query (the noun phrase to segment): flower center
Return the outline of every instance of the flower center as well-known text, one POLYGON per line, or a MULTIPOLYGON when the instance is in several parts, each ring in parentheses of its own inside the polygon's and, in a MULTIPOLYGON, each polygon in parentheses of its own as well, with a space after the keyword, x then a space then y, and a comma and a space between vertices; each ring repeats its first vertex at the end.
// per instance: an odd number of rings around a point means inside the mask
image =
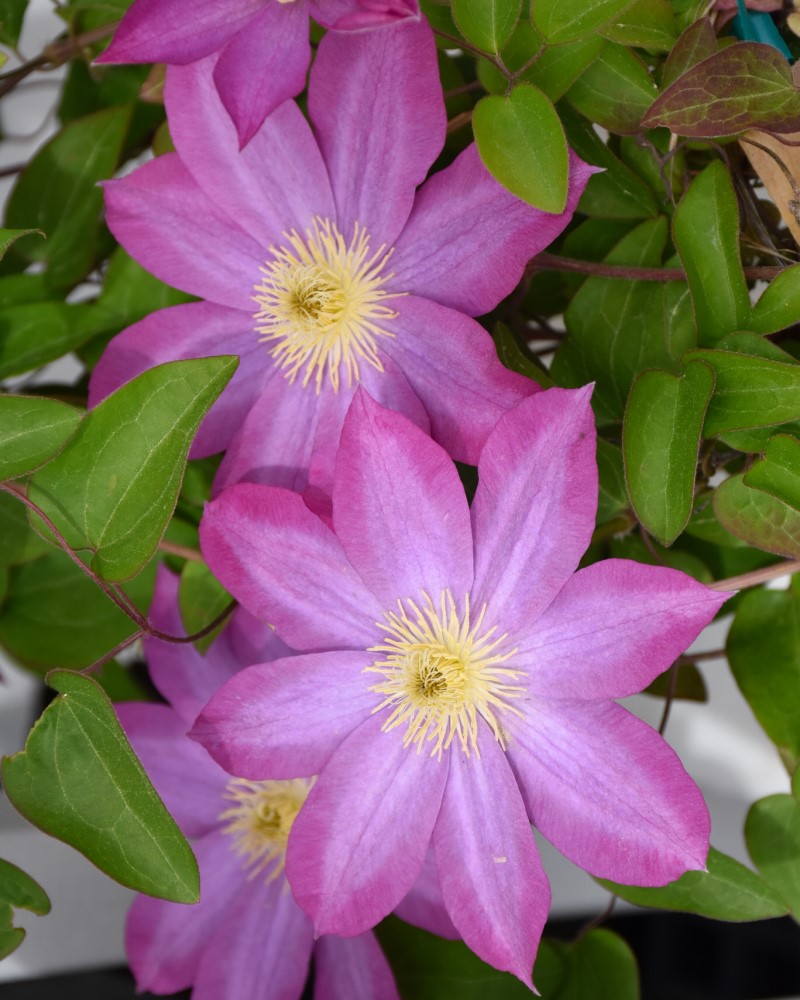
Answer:
POLYGON ((245 868, 251 869, 248 877, 252 878, 272 865, 267 881, 271 881, 280 875, 284 868, 286 848, 291 827, 310 790, 314 779, 296 779, 288 781, 253 781, 235 777, 227 785, 224 798, 233 802, 232 806, 221 813, 219 819, 228 821, 223 831, 235 837, 232 849, 245 858, 245 868))
POLYGON ((524 688, 512 682, 523 676, 520 671, 500 666, 517 652, 515 648, 503 653, 496 652, 505 642, 507 635, 495 636, 497 626, 482 632, 485 604, 475 622, 471 621, 468 594, 460 616, 451 592, 443 590, 437 607, 426 593, 421 608, 412 601, 398 601, 399 612, 385 612, 386 623, 379 623, 386 633, 383 643, 369 650, 385 655, 365 670, 383 675, 383 680, 369 689, 385 697, 374 711, 391 708, 383 727, 384 732, 405 724, 404 747, 416 743, 418 752, 426 741, 433 741, 432 756, 448 749, 456 736, 467 756, 473 750, 478 754, 478 715, 487 722, 498 742, 505 750, 505 739, 497 713, 508 711, 522 714, 507 702, 520 696, 524 688))
POLYGON ((269 247, 274 259, 261 268, 264 278, 253 290, 258 310, 254 315, 261 341, 271 345, 270 352, 278 366, 285 369, 290 383, 303 371, 302 383, 305 388, 313 377, 318 393, 326 375, 334 391, 338 390, 342 370, 346 375, 348 387, 359 381, 359 367, 363 362, 383 372, 378 350, 379 339, 395 335, 383 325, 398 315, 383 302, 399 293, 387 293, 382 287, 393 275, 383 273, 392 251, 381 246, 371 255, 368 233, 356 223, 349 245, 331 220, 317 219, 303 237, 294 230, 284 234, 289 246, 269 247))

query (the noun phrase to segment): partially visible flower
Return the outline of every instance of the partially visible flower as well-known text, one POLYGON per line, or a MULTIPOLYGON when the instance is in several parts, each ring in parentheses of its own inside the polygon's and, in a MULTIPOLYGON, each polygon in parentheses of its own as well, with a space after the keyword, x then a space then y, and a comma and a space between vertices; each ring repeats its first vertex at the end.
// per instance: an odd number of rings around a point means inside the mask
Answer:
POLYGON ((217 577, 254 613, 273 621, 279 634, 299 651, 291 670, 255 665, 228 682, 200 715, 192 734, 229 770, 253 779, 319 775, 288 839, 287 875, 298 903, 313 917, 316 933, 359 934, 393 909, 409 889, 431 844, 444 902, 458 932, 480 957, 528 983, 549 903, 549 889, 531 833, 531 821, 565 855, 592 874, 631 884, 657 886, 705 865, 710 821, 701 793, 661 736, 612 700, 638 692, 669 666, 711 619, 726 597, 674 570, 613 559, 575 571, 593 533, 597 495, 595 435, 588 390, 553 389, 526 399, 499 419, 479 458, 479 485, 470 511, 456 470, 442 449, 405 418, 376 404, 362 389, 354 399, 340 440, 333 491, 333 531, 287 490, 243 484, 230 488, 207 508, 201 526, 202 551, 217 577))
POLYGON ((101 63, 140 63, 156 62, 185 65, 219 51, 214 78, 221 99, 236 127, 239 143, 244 147, 271 112, 304 89, 311 56, 308 22, 310 16, 323 26, 340 30, 365 30, 419 17, 418 0, 135 0, 117 29, 111 44, 97 61, 101 63))
POLYGON ((93 373, 89 396, 92 404, 144 369, 165 361, 224 353, 240 354, 240 368, 194 438, 194 457, 227 449, 214 488, 243 480, 269 483, 328 498, 336 448, 345 412, 358 385, 429 432, 457 459, 474 464, 487 435, 500 415, 539 387, 500 365, 490 336, 471 316, 485 314, 516 287, 529 260, 565 228, 592 169, 572 156, 568 205, 560 216, 540 212, 508 193, 484 168, 473 144, 448 167, 424 180, 445 138, 445 116, 433 34, 426 22, 411 21, 372 34, 330 33, 321 41, 311 75, 308 106, 315 134, 293 101, 279 107, 242 152, 212 84, 213 59, 169 69, 166 92, 168 117, 177 152, 156 158, 125 178, 106 184, 107 219, 114 234, 132 255, 161 279, 205 300, 156 312, 113 339, 93 373))
MULTIPOLYGON (((295 903, 283 873, 288 833, 313 781, 307 779, 255 782, 230 777, 186 734, 200 708, 215 689, 245 663, 286 655, 289 651, 272 631, 238 608, 232 621, 203 657, 191 646, 149 641, 146 648, 152 677, 172 705, 126 703, 116 706, 121 723, 160 794, 186 835, 192 838, 201 876, 201 901, 192 907, 140 895, 131 907, 126 928, 126 948, 138 988, 165 995, 193 986, 192 1000, 248 1000, 253 997, 295 1000, 302 994, 312 953, 316 968, 314 1000, 396 1000, 397 993, 389 966, 371 932, 347 940, 325 936, 314 942, 312 922, 295 903)), ((158 580, 152 619, 158 627, 179 634, 176 579, 162 568, 158 580)))

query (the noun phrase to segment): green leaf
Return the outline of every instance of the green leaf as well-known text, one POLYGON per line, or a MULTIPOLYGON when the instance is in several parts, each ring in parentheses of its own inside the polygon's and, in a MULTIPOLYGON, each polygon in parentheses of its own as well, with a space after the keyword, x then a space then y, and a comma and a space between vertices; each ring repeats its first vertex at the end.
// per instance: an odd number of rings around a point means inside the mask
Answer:
POLYGON ((677 668, 677 676, 673 682, 671 675, 671 670, 667 670, 656 678, 642 693, 653 697, 668 698, 704 703, 708 700, 708 693, 703 676, 694 664, 687 662, 680 662, 677 668))
POLYGON ((700 345, 712 345, 727 334, 736 330, 747 329, 751 313, 750 300, 742 269, 739 251, 739 216, 737 202, 730 177, 723 163, 715 161, 696 177, 679 204, 673 218, 673 233, 675 244, 686 272, 693 300, 700 345))
MULTIPOLYGON (((8 595, 0 608, 0 641, 15 658, 30 668, 42 671, 58 666, 80 668, 90 665, 135 631, 134 623, 68 557, 37 538, 50 553, 11 571, 8 595)), ((156 566, 152 565, 125 586, 125 591, 140 610, 149 606, 156 566)))
POLYGON ((545 94, 533 86, 525 84, 515 87, 507 97, 490 95, 480 100, 473 113, 473 127, 480 158, 496 179, 513 193, 528 203, 548 212, 559 213, 564 211, 567 197, 569 164, 566 140, 557 112, 545 94))
POLYGON ((770 45, 754 42, 740 42, 724 48, 693 66, 671 84, 652 105, 641 123, 646 127, 666 126, 674 133, 691 138, 712 138, 737 134, 751 128, 781 133, 795 132, 800 128, 800 93, 794 85, 789 65, 783 55, 770 45))
POLYGON ((800 511, 800 440, 787 435, 777 435, 771 438, 767 446, 765 457, 753 465, 744 476, 745 485, 768 494, 800 511))
POLYGON ((40 301, 50 298, 51 294, 42 274, 10 274, 0 278, 0 306, 3 307, 40 301))
POLYGON ((613 537, 610 541, 610 553, 615 558, 631 559, 644 564, 674 568, 694 578, 700 582, 709 584, 713 582, 714 577, 709 568, 701 558, 691 552, 684 551, 676 546, 666 548, 651 540, 650 546, 645 545, 643 539, 637 534, 629 534, 621 538, 613 537))
POLYGON ((684 360, 699 359, 711 366, 716 373, 716 388, 707 412, 704 430, 705 436, 715 436, 726 431, 776 425, 796 419, 800 410, 800 365, 769 360, 723 350, 697 350, 686 353, 684 360))
MULTIPOLYGON (((8 229, 0 228, 0 261, 4 256, 8 249, 20 238, 31 234, 45 235, 40 229, 8 229)), ((2 13, 1 6, 4 0, 0 0, 0 16, 2 13)))
POLYGON ((597 438, 597 460, 599 480, 597 523, 601 525, 612 520, 628 507, 628 499, 625 483, 622 453, 620 448, 606 441, 602 438, 597 438))
POLYGON ((616 134, 636 134, 641 131, 641 119, 657 95, 658 90, 645 63, 628 48, 609 42, 597 57, 572 86, 566 95, 566 100, 589 119, 616 134))
POLYGON ((464 38, 480 50, 490 53, 498 53, 508 40, 515 27, 520 14, 522 4, 521 0, 452 0, 452 12, 456 23, 464 38))
POLYGON ((800 322, 800 263, 782 271, 769 285, 753 308, 752 313, 747 325, 748 329, 758 334, 769 334, 774 333, 800 322))
POLYGON ((617 17, 631 5, 632 0, 535 0, 532 6, 532 17, 536 27, 550 44, 569 42, 594 32, 617 17))
POLYGON ((758 721, 777 748, 788 768, 792 771, 800 762, 800 584, 795 577, 789 590, 780 591, 757 589, 743 594, 728 636, 726 650, 733 675, 758 721))
POLYGON ((641 373, 633 384, 626 408, 623 429, 623 451, 628 489, 637 516, 648 532, 664 545, 670 545, 685 528, 692 511, 698 450, 705 413, 714 388, 715 376, 712 368, 700 362, 688 362, 681 378, 668 372, 652 370, 641 373))
POLYGON ((598 56, 605 46, 604 40, 598 36, 592 35, 579 40, 566 44, 545 47, 536 60, 522 76, 522 80, 539 88, 553 101, 559 100, 598 56))
POLYGON ((19 250, 28 261, 46 261, 48 280, 52 287, 72 286, 91 270, 96 255, 103 195, 97 183, 112 176, 116 168, 130 121, 131 108, 123 106, 103 110, 69 124, 39 150, 19 177, 9 197, 6 219, 8 225, 17 228, 37 227, 48 235, 44 242, 26 241, 19 250))
POLYGON ((0 440, 0 479, 11 479, 32 471, 53 456, 64 444, 76 429, 81 419, 81 412, 56 400, 39 397, 17 396, 0 396, 0 423, 3 427, 3 436, 0 440))
POLYGON ((566 130, 569 143, 578 155, 588 163, 603 168, 602 172, 593 174, 589 179, 579 203, 579 211, 593 217, 611 219, 635 219, 650 218, 659 215, 658 203, 652 189, 611 151, 600 138, 587 120, 566 106, 562 110, 562 121, 566 130))
MULTIPOLYGON (((561 945, 558 949, 561 967, 556 974, 561 976, 558 985, 553 984, 548 992, 542 991, 546 1000, 622 1000, 638 1000, 640 995, 637 962, 630 947, 621 937, 607 929, 602 928, 591 931, 569 945, 561 945)), ((538 962, 534 974, 539 970, 538 962)))
MULTIPOLYGON (((694 328, 685 282, 656 283, 597 277, 590 277, 578 290, 564 316, 569 335, 556 353, 551 372, 561 385, 575 386, 594 380, 598 382, 593 401, 600 424, 621 420, 632 383, 639 372, 647 368, 662 368, 680 371, 678 359, 687 346, 694 343, 694 328)), ((659 266, 667 237, 667 221, 662 217, 643 222, 621 240, 605 260, 610 263, 634 266, 659 266)))
POLYGON ((170 287, 152 275, 132 258, 119 246, 110 259, 102 290, 96 302, 97 308, 103 310, 113 321, 111 327, 115 331, 136 323, 152 312, 171 306, 192 301, 193 297, 170 287))
POLYGON ((78 347, 107 327, 107 319, 91 305, 59 302, 33 302, 16 305, 3 309, 0 319, 0 378, 24 373, 59 358, 78 347))
POLYGON ((764 878, 787 903, 795 918, 800 920, 800 810, 798 779, 796 772, 793 784, 793 795, 772 795, 757 801, 751 808, 745 821, 745 836, 749 852, 756 866, 764 878))
POLYGON ((529 989, 511 974, 499 971, 485 964, 460 941, 444 939, 402 922, 395 917, 389 917, 375 929, 381 945, 393 969, 401 997, 405 1000, 480 1000, 529 1000, 531 994, 529 989))
POLYGON ((742 474, 728 479, 717 488, 714 495, 714 510, 721 524, 729 531, 747 543, 761 549, 792 558, 800 558, 800 513, 787 505, 763 492, 749 488, 744 484, 742 474))
POLYGON ((504 367, 528 378, 545 388, 553 387, 554 383, 545 370, 541 368, 525 354, 517 342, 512 332, 505 324, 499 322, 495 324, 493 335, 498 356, 504 367))
POLYGON ((662 86, 667 87, 697 63, 714 54, 719 48, 711 19, 706 16, 694 21, 683 31, 671 51, 665 63, 662 75, 662 86))
POLYGON ((4 492, 0 492, 0 566, 4 567, 27 562, 47 552, 52 552, 52 546, 38 535, 29 525, 26 510, 20 501, 4 492))
POLYGON ((634 0, 634 2, 601 29, 602 35, 614 42, 630 47, 644 48, 652 52, 669 52, 675 43, 678 36, 678 26, 668 0, 634 0))
POLYGON ((176 902, 199 901, 199 874, 193 852, 155 791, 126 738, 106 695, 94 681, 80 674, 57 669, 48 678, 49 684, 61 693, 32 728, 23 751, 3 760, 2 777, 5 790, 14 807, 41 830, 73 846, 104 872, 133 890, 176 902))
MULTIPOLYGON (((207 626, 227 608, 232 600, 231 596, 215 578, 204 562, 187 561, 181 574, 178 595, 180 613, 187 635, 194 634, 207 626)), ((205 652, 224 626, 224 623, 210 634, 196 641, 194 645, 201 653, 205 652)))
POLYGON ((775 893, 763 879, 739 862, 711 847, 707 861, 707 872, 688 871, 676 881, 659 888, 627 887, 604 879, 596 879, 600 884, 624 900, 640 906, 691 913, 723 921, 740 922, 766 919, 786 914, 787 907, 779 895, 775 893))
POLYGON ((0 0, 0 43, 14 49, 18 43, 26 10, 28 5, 28 0, 0 0))
POLYGON ((13 914, 12 907, 23 908, 40 915, 48 913, 50 909, 50 902, 46 894, 34 880, 15 865, 0 858, 0 960, 6 957, 20 945, 25 936, 25 929, 12 927, 13 914))
POLYGON ((59 528, 74 549, 91 549, 91 568, 106 580, 117 581, 132 577, 152 556, 175 508, 190 444, 203 417, 224 388, 239 362, 236 358, 226 356, 173 362, 150 369, 120 388, 86 415, 79 429, 60 455, 31 478, 28 495, 59 528))

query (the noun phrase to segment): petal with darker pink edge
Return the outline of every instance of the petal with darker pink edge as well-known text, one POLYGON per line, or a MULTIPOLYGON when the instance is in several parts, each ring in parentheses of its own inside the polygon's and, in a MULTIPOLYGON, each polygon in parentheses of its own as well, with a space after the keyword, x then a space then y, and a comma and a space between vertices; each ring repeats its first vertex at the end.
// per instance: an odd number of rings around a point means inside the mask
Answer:
POLYGON ((317 939, 314 950, 315 975, 314 1000, 400 1000, 391 969, 374 935, 370 931, 348 939, 327 935, 317 939))
POLYGON ((405 417, 380 406, 362 389, 352 402, 342 433, 334 478, 333 515, 335 529, 349 560, 385 608, 394 608, 398 599, 420 600, 424 592, 435 600, 448 587, 456 598, 466 593, 472 581, 472 538, 468 503, 456 469, 444 450, 405 417))
POLYGON ((440 759, 404 746, 401 732, 382 732, 382 716, 376 716, 361 725, 337 750, 314 785, 291 830, 287 852, 286 873, 297 901, 314 921, 316 934, 337 933, 347 937, 364 932, 390 913, 409 891, 421 869, 439 809, 447 775, 449 756, 440 759))
POLYGON ((633 885, 660 886, 674 880, 688 870, 703 869, 708 850, 710 819, 703 797, 672 749, 658 733, 614 702, 599 703, 530 699, 524 720, 509 715, 508 756, 523 792, 529 816, 541 833, 570 860, 595 876, 633 885))

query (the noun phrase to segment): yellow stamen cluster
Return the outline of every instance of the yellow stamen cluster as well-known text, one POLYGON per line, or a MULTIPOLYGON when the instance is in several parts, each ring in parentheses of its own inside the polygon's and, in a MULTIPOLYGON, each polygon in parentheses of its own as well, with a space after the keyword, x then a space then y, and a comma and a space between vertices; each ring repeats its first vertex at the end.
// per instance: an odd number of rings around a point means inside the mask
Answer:
POLYGON ((268 882, 278 877, 284 869, 286 848, 291 827, 310 790, 313 779, 253 781, 234 777, 228 784, 223 797, 235 804, 221 813, 219 819, 229 821, 223 830, 234 837, 233 849, 245 859, 245 867, 250 869, 248 878, 252 878, 272 866, 267 878, 268 882))
POLYGON ((338 390, 343 369, 350 387, 359 381, 359 365, 365 362, 381 372, 383 368, 378 351, 379 338, 395 336, 383 324, 398 316, 383 302, 397 294, 385 292, 383 286, 393 275, 383 273, 392 251, 382 246, 372 255, 368 233, 356 223, 349 245, 331 220, 317 219, 303 237, 295 230, 284 234, 289 246, 269 247, 273 259, 260 269, 265 277, 253 290, 258 310, 254 315, 261 341, 271 345, 270 352, 279 367, 286 369, 289 381, 293 382, 301 371, 304 388, 313 379, 319 393, 326 375, 334 391, 338 390))
POLYGON ((473 749, 478 756, 478 715, 486 721, 498 742, 505 750, 505 737, 497 713, 509 711, 521 714, 507 701, 519 697, 524 688, 513 683, 521 677, 521 672, 500 666, 517 652, 515 648, 503 653, 496 652, 506 643, 507 635, 495 637, 496 625, 481 634, 486 605, 482 608, 476 620, 471 622, 468 594, 460 616, 451 592, 443 590, 437 607, 426 593, 421 607, 412 601, 398 601, 399 611, 385 613, 386 623, 378 623, 386 632, 384 642, 369 651, 385 655, 365 670, 383 675, 384 680, 369 689, 385 697, 375 710, 392 709, 383 727, 384 732, 405 724, 404 746, 416 744, 418 752, 427 741, 432 742, 431 755, 441 755, 456 737, 468 757, 473 749))

